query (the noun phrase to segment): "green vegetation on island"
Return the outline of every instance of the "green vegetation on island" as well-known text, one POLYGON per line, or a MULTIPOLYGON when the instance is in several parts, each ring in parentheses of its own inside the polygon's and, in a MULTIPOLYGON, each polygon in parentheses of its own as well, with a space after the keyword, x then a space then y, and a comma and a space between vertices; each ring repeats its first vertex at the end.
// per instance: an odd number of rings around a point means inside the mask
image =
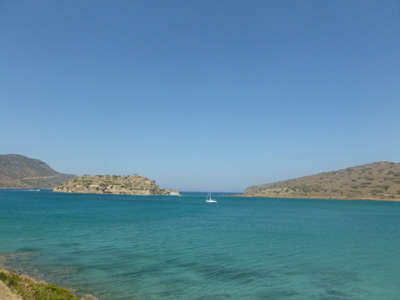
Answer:
POLYGON ((245 190, 244 196, 274 197, 285 198, 310 198, 335 199, 383 200, 400 201, 400 164, 391 162, 378 162, 335 171, 328 172, 284 181, 273 183, 254 186, 250 187, 245 190))
POLYGON ((71 180, 58 187, 53 190, 55 192, 82 193, 112 194, 144 195, 179 195, 179 191, 176 190, 164 189, 157 185, 154 181, 139 175, 128 176, 106 175, 97 175, 95 176, 85 175, 71 180))

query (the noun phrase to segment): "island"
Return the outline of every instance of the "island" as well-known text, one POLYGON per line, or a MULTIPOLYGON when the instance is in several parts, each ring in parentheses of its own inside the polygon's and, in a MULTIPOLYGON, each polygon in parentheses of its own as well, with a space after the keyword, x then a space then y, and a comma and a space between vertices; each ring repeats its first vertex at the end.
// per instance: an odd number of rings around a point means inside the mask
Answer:
POLYGON ((155 181, 139 175, 126 176, 108 175, 86 175, 72 179, 53 189, 54 192, 75 193, 85 193, 108 194, 142 195, 174 195, 179 196, 180 194, 178 190, 164 189, 157 185, 155 181))

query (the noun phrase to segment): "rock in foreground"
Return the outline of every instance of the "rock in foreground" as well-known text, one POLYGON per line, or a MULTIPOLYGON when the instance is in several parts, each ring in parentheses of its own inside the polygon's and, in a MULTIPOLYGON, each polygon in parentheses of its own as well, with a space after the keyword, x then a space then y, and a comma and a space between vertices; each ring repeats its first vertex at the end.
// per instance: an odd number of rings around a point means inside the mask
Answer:
POLYGON ((76 296, 73 292, 59 286, 42 281, 37 281, 29 276, 18 274, 18 273, 6 270, 0 267, 0 300, 24 300, 22 299, 30 300, 97 300, 97 298, 92 295, 88 294, 81 297, 76 296))
POLYGON ((157 185, 154 181, 139 175, 130 176, 102 175, 91 176, 89 175, 85 175, 71 180, 58 187, 53 190, 55 192, 82 193, 114 194, 141 195, 179 195, 179 191, 176 190, 164 189, 157 185))

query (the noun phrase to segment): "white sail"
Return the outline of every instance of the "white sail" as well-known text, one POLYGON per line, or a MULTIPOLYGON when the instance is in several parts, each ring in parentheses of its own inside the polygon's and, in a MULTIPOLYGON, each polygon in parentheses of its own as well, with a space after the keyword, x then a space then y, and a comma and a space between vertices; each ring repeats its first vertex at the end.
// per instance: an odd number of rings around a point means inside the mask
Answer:
POLYGON ((210 191, 206 199, 206 202, 209 203, 216 203, 218 202, 214 199, 212 199, 211 195, 211 191, 210 191))

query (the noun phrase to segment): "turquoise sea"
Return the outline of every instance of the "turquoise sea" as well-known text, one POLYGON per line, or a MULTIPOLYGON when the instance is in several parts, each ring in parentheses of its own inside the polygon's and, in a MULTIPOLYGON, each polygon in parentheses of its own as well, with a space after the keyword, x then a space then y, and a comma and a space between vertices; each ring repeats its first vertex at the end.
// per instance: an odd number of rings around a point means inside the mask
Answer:
POLYGON ((63 194, 48 192, 0 191, 0 264, 76 290, 81 293, 91 293, 101 300, 144 299, 383 299, 400 299, 400 202, 250 198, 216 195, 218 204, 205 204, 206 194, 185 194, 181 196, 133 196, 77 194, 63 194))

